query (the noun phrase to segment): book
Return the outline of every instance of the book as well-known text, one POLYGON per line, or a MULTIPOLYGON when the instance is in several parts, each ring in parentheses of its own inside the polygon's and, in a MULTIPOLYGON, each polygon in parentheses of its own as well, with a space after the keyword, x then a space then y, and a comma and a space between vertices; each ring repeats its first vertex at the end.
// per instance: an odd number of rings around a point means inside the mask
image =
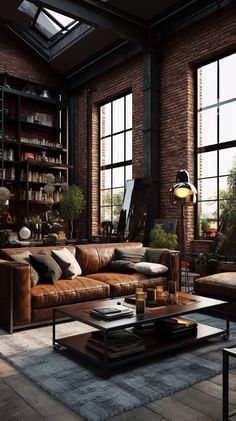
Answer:
MULTIPOLYGON (((107 347, 107 356, 112 359, 117 358, 131 354, 137 353, 145 350, 145 346, 144 342, 139 344, 135 344, 124 347, 119 349, 115 349, 112 347, 107 347)), ((100 343, 89 338, 86 345, 87 347, 92 349, 104 355, 104 346, 100 343)))
MULTIPOLYGON (((134 333, 124 329, 118 329, 120 330, 116 330, 109 332, 107 339, 107 345, 110 346, 121 346, 125 345, 127 346, 133 344, 139 343, 143 343, 143 339, 134 333)), ((103 345, 104 343, 104 332, 99 330, 91 332, 91 338, 95 339, 103 345)))
POLYGON ((90 310, 90 314, 93 316, 105 319, 106 320, 111 320, 123 317, 132 316, 134 315, 134 310, 127 307, 120 305, 116 305, 118 306, 106 307, 96 307, 90 310))
POLYGON ((183 319, 179 317, 175 317, 167 319, 166 319, 156 322, 156 329, 158 333, 166 336, 173 337, 181 336, 186 335, 192 335, 197 333, 197 323, 193 321, 187 319, 183 319))

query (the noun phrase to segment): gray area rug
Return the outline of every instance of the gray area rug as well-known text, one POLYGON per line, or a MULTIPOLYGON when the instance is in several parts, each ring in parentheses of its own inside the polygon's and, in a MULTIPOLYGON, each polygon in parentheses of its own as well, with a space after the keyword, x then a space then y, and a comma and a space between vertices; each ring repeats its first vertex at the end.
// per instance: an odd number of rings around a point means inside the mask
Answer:
MULTIPOLYGON (((158 358, 130 366, 115 372, 112 377, 106 380, 98 376, 86 366, 81 364, 74 358, 64 351, 57 353, 52 348, 52 327, 44 327, 16 333, 10 335, 0 329, 0 355, 36 383, 66 405, 77 414, 90 421, 103 420, 111 416, 117 415, 133 408, 161 398, 188 387, 202 380, 210 378, 222 372, 222 348, 236 344, 236 324, 231 323, 231 336, 229 341, 225 342, 219 338, 200 344, 195 348, 172 354, 168 354, 163 358, 158 358)), ((58 336, 78 333, 78 327, 85 332, 85 326, 74 322, 58 325, 57 328, 58 336)), ((225 322, 195 313, 191 318, 217 327, 225 327, 225 322)))

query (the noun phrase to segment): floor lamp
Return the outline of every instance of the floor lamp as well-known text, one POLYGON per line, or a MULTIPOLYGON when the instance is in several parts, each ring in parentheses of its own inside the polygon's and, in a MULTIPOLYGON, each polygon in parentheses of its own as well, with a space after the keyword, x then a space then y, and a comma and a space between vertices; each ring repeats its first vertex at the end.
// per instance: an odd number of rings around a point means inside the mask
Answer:
MULTIPOLYGON (((190 181, 189 174, 187 170, 183 169, 177 173, 176 178, 176 182, 172 185, 170 189, 171 201, 172 204, 180 204, 181 208, 181 229, 182 233, 180 245, 181 258, 181 262, 185 260, 186 251, 185 240, 186 242, 185 233, 185 218, 184 207, 187 205, 192 205, 196 203, 197 195, 197 191, 194 185, 190 181)), ((181 270, 180 272, 180 291, 181 289, 181 270)))

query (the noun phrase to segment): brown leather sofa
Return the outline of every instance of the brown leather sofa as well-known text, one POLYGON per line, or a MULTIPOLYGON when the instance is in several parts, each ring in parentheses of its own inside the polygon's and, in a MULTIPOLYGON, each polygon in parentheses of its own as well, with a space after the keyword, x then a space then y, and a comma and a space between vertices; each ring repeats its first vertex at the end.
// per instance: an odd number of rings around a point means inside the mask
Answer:
MULTIPOLYGON (((141 243, 114 243, 67 246, 77 259, 82 270, 82 274, 71 280, 60 279, 54 284, 39 283, 35 286, 31 286, 30 268, 28 264, 13 262, 12 255, 26 251, 30 251, 33 255, 38 253, 40 249, 36 247, 0 249, 0 324, 7 328, 11 333, 15 330, 38 324, 42 324, 52 320, 52 309, 57 306, 66 305, 80 302, 113 297, 135 293, 135 287, 152 287, 164 282, 172 276, 178 283, 179 279, 179 253, 166 250, 161 253, 160 263, 167 265, 169 269, 165 276, 148 276, 137 272, 130 274, 118 273, 109 271, 109 263, 115 259, 115 248, 127 248, 142 247, 141 243)), ((60 249, 62 246, 46 246, 42 248, 50 254, 52 249, 60 249)))

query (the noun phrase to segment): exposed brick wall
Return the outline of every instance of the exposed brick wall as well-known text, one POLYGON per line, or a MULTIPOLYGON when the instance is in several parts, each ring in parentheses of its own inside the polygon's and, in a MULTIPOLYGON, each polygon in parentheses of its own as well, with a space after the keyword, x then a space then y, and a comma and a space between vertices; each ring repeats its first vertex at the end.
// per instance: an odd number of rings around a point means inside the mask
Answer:
MULTIPOLYGON (((218 12, 174 36, 164 43, 161 50, 161 165, 161 212, 163 218, 173 218, 180 217, 180 209, 170 205, 167 191, 175 179, 177 171, 183 168, 187 169, 193 182, 195 173, 194 162, 194 79, 196 66, 210 59, 214 60, 222 54, 230 53, 234 48, 236 51, 236 8, 235 4, 222 11, 218 12)), ((194 208, 186 208, 186 232, 188 247, 194 237, 194 208)))
MULTIPOLYGON (((169 189, 175 180, 177 171, 184 168, 189 171, 191 179, 195 184, 194 152, 195 148, 194 139, 194 87, 195 69, 198 64, 210 59, 214 60, 220 55, 236 49, 236 6, 233 5, 208 17, 175 35, 163 43, 160 49, 161 95, 161 113, 160 117, 161 125, 161 218, 180 218, 180 208, 171 205, 169 199, 169 189)), ((91 172, 92 188, 91 192, 92 202, 92 234, 97 235, 99 192, 98 185, 99 175, 98 112, 100 103, 106 102, 117 96, 131 90, 133 94, 133 178, 143 177, 143 56, 140 55, 98 77, 72 95, 79 97, 79 127, 76 142, 79 153, 79 176, 80 184, 86 195, 87 187, 87 95, 85 90, 89 88, 93 90, 92 97, 92 145, 91 172)), ((189 206, 186 210, 186 230, 187 242, 189 249, 194 236, 194 208, 189 206)))
POLYGON ((88 97, 87 88, 92 89, 92 144, 90 172, 92 207, 92 235, 98 235, 98 227, 99 209, 98 210, 99 197, 99 108, 102 103, 108 102, 115 97, 122 95, 128 92, 133 92, 133 177, 138 178, 143 177, 143 121, 142 117, 143 113, 143 59, 141 55, 119 66, 95 79, 77 93, 73 93, 74 96, 78 95, 79 101, 79 113, 78 117, 79 121, 78 130, 76 141, 76 149, 78 153, 79 165, 79 183, 86 196, 87 194, 87 105, 88 97))
POLYGON ((19 40, 12 34, 4 28, 0 27, 0 73, 7 72, 11 76, 17 77, 23 79, 28 79, 36 83, 55 88, 59 88, 59 78, 57 73, 41 58, 22 42, 19 40))

